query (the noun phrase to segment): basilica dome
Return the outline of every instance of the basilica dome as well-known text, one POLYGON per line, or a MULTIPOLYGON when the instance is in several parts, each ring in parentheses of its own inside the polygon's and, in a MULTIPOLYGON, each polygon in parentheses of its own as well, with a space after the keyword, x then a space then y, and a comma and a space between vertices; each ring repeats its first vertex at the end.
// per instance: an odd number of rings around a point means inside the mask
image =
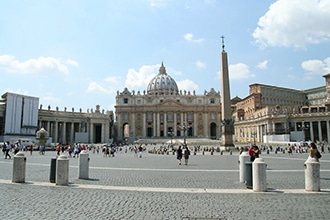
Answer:
POLYGON ((159 72, 149 83, 147 88, 147 92, 148 94, 161 95, 163 94, 168 95, 174 95, 178 93, 178 88, 176 83, 174 79, 168 75, 167 76, 166 70, 163 64, 163 62, 160 68, 159 67, 159 72))

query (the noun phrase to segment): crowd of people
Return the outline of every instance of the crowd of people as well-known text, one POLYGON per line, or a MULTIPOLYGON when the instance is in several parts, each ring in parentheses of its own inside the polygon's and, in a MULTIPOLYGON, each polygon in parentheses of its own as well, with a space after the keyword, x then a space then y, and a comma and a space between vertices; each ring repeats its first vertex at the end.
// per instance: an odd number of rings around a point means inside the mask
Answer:
MULTIPOLYGON (((57 156, 58 155, 67 153, 69 158, 78 158, 81 151, 87 150, 95 154, 101 154, 105 157, 114 157, 116 154, 134 152, 134 157, 142 158, 143 152, 147 149, 145 145, 141 144, 133 144, 129 145, 125 144, 97 145, 92 144, 90 145, 77 143, 70 145, 71 144, 65 145, 57 144, 55 148, 57 156)), ((250 157, 250 161, 254 161, 264 151, 270 152, 274 151, 275 154, 280 153, 285 153, 287 152, 290 157, 294 153, 309 153, 309 156, 318 160, 325 151, 325 144, 317 144, 310 142, 307 150, 304 146, 294 144, 285 146, 275 146, 275 147, 263 145, 259 147, 255 144, 239 148, 240 152, 247 151, 250 157)), ((161 146, 157 149, 163 153, 161 154, 167 153, 171 150, 173 154, 176 153, 176 158, 180 166, 182 163, 182 159, 184 159, 184 164, 187 165, 189 160, 190 152, 193 151, 195 155, 199 152, 209 152, 219 151, 219 147, 216 148, 211 146, 192 146, 190 150, 187 145, 180 145, 177 149, 172 146, 165 147, 161 146)), ((27 146, 21 146, 19 142, 12 144, 5 141, 1 147, 6 160, 7 158, 11 159, 13 154, 15 154, 20 151, 29 151, 31 156, 35 149, 33 145, 27 146)), ((45 147, 39 147, 39 153, 43 156, 45 153, 45 147)), ((330 154, 330 145, 327 145, 328 151, 330 154)), ((154 146, 154 153, 156 148, 154 146)))

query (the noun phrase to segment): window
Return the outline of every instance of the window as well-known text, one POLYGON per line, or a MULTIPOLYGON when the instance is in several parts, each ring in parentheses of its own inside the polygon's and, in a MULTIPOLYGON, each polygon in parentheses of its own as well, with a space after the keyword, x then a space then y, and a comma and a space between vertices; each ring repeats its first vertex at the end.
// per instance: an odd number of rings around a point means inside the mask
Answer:
POLYGON ((128 121, 128 114, 126 112, 124 115, 124 120, 127 121, 128 121))
POLYGON ((152 121, 152 113, 147 113, 147 119, 148 121, 152 121))
POLYGON ((128 98, 124 98, 123 102, 125 103, 123 104, 128 104, 128 98))
POLYGON ((172 113, 168 113, 167 116, 167 120, 169 121, 173 121, 173 114, 172 113))
POLYGON ((214 98, 211 98, 210 101, 211 104, 214 104, 215 102, 214 98))

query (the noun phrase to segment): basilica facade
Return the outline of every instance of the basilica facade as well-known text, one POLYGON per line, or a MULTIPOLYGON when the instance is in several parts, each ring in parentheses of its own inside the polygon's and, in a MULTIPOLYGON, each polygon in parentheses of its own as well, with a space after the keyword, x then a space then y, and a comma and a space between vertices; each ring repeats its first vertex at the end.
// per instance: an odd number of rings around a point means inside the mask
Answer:
POLYGON ((179 90, 177 84, 173 78, 167 74, 165 66, 162 63, 159 69, 159 72, 149 83, 146 91, 140 92, 130 91, 126 88, 121 92, 117 91, 115 110, 115 114, 116 140, 128 140, 132 141, 140 139, 150 139, 170 137, 182 138, 187 137, 191 138, 195 137, 202 138, 217 139, 221 136, 220 129, 221 112, 220 103, 220 92, 215 91, 213 88, 199 95, 194 92, 179 90))

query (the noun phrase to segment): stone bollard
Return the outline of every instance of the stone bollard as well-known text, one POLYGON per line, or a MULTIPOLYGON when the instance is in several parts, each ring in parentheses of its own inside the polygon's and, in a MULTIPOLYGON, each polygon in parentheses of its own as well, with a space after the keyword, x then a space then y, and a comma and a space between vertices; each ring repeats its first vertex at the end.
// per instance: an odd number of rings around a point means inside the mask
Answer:
POLYGON ((267 165, 262 158, 256 158, 252 164, 252 168, 253 176, 252 174, 253 182, 253 191, 258 192, 265 192, 267 191, 266 172, 267 165))
POLYGON ((89 154, 85 150, 81 152, 79 156, 78 174, 78 179, 89 179, 89 159, 90 161, 89 154))
POLYGON ((239 166, 239 181, 243 183, 245 182, 245 173, 246 169, 245 167, 245 163, 248 162, 250 157, 249 156, 248 152, 245 151, 244 153, 243 151, 239 157, 239 162, 238 160, 239 166))
POLYGON ((58 157, 56 163, 56 185, 68 185, 69 169, 69 160, 66 155, 62 155, 58 157))
POLYGON ((320 191, 320 163, 314 158, 308 157, 304 165, 305 169, 305 190, 308 191, 320 191))
POLYGON ((26 166, 26 158, 24 154, 25 153, 19 152, 14 156, 13 161, 13 171, 12 182, 17 183, 23 183, 25 182, 26 166))
POLYGON ((54 158, 51 158, 50 171, 50 179, 49 179, 51 183, 55 183, 56 177, 56 160, 58 159, 54 158))
POLYGON ((245 184, 247 188, 252 189, 253 187, 253 181, 252 174, 253 176, 252 169, 252 163, 251 161, 247 161, 245 164, 245 184))

